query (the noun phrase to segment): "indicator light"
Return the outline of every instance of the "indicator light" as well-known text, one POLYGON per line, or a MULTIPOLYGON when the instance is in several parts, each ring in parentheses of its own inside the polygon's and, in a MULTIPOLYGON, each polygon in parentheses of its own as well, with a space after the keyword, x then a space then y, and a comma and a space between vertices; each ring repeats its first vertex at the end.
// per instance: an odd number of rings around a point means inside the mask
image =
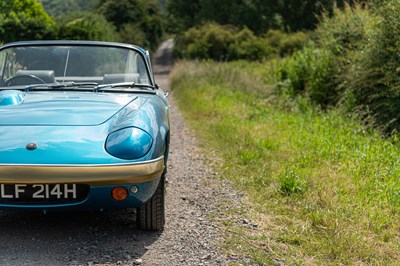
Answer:
POLYGON ((125 188, 121 187, 115 187, 117 188, 113 188, 112 193, 112 198, 117 201, 122 201, 126 199, 128 195, 128 191, 125 188))

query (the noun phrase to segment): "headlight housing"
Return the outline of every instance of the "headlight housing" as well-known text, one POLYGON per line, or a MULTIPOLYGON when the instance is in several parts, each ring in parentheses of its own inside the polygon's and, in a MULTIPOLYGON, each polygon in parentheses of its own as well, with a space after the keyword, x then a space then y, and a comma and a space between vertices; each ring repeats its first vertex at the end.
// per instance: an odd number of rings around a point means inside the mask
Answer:
POLYGON ((138 128, 133 127, 129 127, 118 130, 108 135, 105 145, 105 148, 108 153, 113 156, 122 159, 128 160, 132 160, 137 159, 146 155, 149 151, 152 145, 153 140, 151 136, 146 132, 138 128))

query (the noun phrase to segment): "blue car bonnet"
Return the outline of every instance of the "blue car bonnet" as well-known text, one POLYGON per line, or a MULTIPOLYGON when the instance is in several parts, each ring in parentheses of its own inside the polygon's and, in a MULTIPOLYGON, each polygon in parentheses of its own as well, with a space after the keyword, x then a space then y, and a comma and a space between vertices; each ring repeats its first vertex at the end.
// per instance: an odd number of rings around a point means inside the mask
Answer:
POLYGON ((1 119, 0 126, 23 125, 46 125, 69 126, 98 125, 104 122, 111 117, 126 105, 135 100, 138 96, 127 94, 108 94, 84 92, 34 92, 26 93, 13 90, 0 92, 0 113, 1 119))

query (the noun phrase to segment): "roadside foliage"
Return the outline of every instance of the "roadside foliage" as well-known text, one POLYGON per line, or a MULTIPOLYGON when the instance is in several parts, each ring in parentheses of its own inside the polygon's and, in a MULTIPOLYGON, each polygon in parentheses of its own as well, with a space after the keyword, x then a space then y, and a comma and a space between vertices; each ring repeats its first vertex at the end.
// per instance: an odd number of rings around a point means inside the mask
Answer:
POLYGON ((301 49, 307 42, 309 38, 308 33, 300 32, 290 34, 277 30, 269 30, 264 36, 257 36, 247 27, 240 29, 231 25, 221 25, 213 23, 208 23, 201 26, 192 28, 176 38, 175 56, 178 58, 195 59, 210 59, 218 61, 233 61, 237 60, 260 61, 275 57, 289 55, 296 51, 301 49))
POLYGON ((227 217, 224 221, 215 220, 228 237, 222 244, 228 255, 244 259, 251 258, 251 262, 259 265, 278 263, 289 265, 328 265, 355 264, 390 265, 399 261, 400 237, 398 230, 400 219, 400 161, 400 144, 397 136, 385 140, 378 131, 364 128, 358 121, 339 110, 314 108, 309 99, 302 97, 294 98, 283 96, 276 92, 275 85, 277 81, 273 74, 279 69, 279 61, 259 63, 238 62, 226 63, 181 61, 175 66, 172 76, 173 96, 191 126, 195 129, 204 151, 220 177, 232 181, 238 191, 245 192, 244 206, 227 206, 220 202, 222 214, 216 215, 227 217))
POLYGON ((400 41, 399 36, 399 18, 400 0, 387 0, 380 2, 371 9, 357 4, 353 8, 348 7, 343 10, 336 9, 333 17, 323 16, 321 22, 316 30, 316 40, 306 45, 303 49, 284 59, 278 71, 278 89, 281 93, 295 97, 299 95, 310 100, 312 104, 324 108, 332 107, 342 108, 347 112, 358 117, 364 125, 378 129, 385 135, 395 135, 400 131, 399 111, 399 70, 400 60, 398 54, 400 41))
POLYGON ((229 238, 223 243, 228 255, 249 258, 255 264, 335 265, 350 264, 395 265, 400 259, 398 225, 400 221, 400 189, 399 96, 399 18, 400 0, 386 0, 367 5, 355 4, 323 14, 315 30, 300 48, 282 56, 264 57, 258 62, 238 61, 234 62, 182 61, 177 64, 172 75, 172 86, 175 98, 202 142, 203 148, 220 177, 232 181, 238 190, 245 192, 245 205, 236 207, 225 205, 226 220, 218 222, 229 238))

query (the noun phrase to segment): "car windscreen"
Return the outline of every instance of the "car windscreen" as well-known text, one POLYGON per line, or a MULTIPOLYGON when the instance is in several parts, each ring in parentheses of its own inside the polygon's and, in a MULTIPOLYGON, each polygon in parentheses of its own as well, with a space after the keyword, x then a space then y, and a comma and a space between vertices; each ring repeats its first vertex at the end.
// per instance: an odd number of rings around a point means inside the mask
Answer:
POLYGON ((150 77, 143 58, 138 52, 132 49, 108 46, 93 46, 83 45, 63 46, 59 45, 45 46, 20 46, 7 48, 0 51, 0 86, 14 86, 63 82, 95 82, 99 84, 109 84, 125 82, 133 82, 139 84, 151 85, 150 77))

